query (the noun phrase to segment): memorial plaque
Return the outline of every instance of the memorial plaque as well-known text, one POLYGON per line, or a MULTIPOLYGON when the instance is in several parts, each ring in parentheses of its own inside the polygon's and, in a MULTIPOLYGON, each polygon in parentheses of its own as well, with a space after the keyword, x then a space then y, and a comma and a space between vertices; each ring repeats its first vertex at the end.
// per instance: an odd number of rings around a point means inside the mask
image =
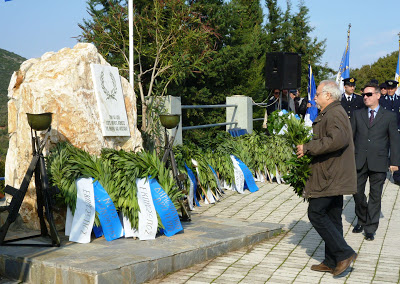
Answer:
POLYGON ((103 136, 130 136, 130 132, 129 127, 125 105, 118 69, 119 68, 103 65, 95 64, 91 64, 92 76, 100 115, 101 125, 103 136))

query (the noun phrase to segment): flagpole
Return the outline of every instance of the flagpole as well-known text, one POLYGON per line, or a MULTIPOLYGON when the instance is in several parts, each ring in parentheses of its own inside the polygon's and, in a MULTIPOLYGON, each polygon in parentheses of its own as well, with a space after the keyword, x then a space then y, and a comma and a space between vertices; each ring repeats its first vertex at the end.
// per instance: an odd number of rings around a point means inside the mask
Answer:
MULTIPOLYGON (((400 81, 400 32, 398 33, 399 39, 399 50, 397 66, 396 71, 395 77, 395 81, 400 81)), ((400 95, 400 86, 398 86, 396 93, 398 95, 400 95)))
POLYGON ((308 100, 310 103, 311 99, 311 73, 312 75, 311 70, 311 61, 308 61, 309 66, 308 67, 309 78, 308 87, 309 85, 308 92, 308 100))
POLYGON ((347 38, 347 42, 344 54, 343 55, 339 68, 338 74, 337 75, 336 82, 338 85, 342 93, 343 91, 344 93, 344 87, 342 79, 344 79, 343 74, 344 72, 345 74, 347 70, 347 73, 345 77, 349 77, 349 70, 346 69, 349 68, 349 49, 350 37, 350 33, 351 23, 349 23, 348 28, 347 38))
POLYGON ((349 46, 350 33, 351 23, 349 23, 348 27, 347 42, 344 56, 342 58, 339 69, 339 72, 338 72, 336 81, 339 85, 339 81, 342 74, 344 70, 342 71, 341 69, 344 63, 346 57, 345 55, 347 54, 349 46))
POLYGON ((132 86, 133 89, 134 87, 134 50, 133 31, 134 33, 133 24, 133 0, 129 0, 128 7, 129 27, 129 81, 132 86))

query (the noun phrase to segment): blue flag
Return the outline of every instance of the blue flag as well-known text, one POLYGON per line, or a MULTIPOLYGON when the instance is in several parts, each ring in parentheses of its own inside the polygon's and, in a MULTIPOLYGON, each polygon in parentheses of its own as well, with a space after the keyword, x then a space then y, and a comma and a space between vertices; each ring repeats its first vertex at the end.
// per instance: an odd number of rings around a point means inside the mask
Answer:
POLYGON ((339 69, 336 80, 337 85, 338 84, 340 89, 343 94, 344 91, 344 84, 343 79, 349 78, 350 77, 349 68, 349 63, 350 43, 350 29, 351 25, 349 25, 347 41, 346 47, 340 64, 339 69))
POLYGON ((316 103, 314 99, 316 94, 316 86, 313 74, 311 65, 309 63, 309 70, 308 77, 309 75, 308 88, 308 98, 309 102, 312 106, 308 108, 307 109, 305 117, 305 121, 306 125, 311 126, 313 121, 314 121, 318 114, 318 110, 316 106, 316 103))
POLYGON ((5 2, 10 1, 12 0, 5 0, 5 2))

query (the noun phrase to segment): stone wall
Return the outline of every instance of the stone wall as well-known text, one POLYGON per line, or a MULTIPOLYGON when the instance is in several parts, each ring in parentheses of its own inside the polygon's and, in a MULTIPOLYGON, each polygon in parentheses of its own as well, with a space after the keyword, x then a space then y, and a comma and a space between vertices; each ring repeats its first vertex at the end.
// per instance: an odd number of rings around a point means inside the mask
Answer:
MULTIPOLYGON (((99 115, 90 66, 91 63, 109 65, 92 44, 79 43, 73 49, 65 48, 57 52, 47 52, 40 58, 30 59, 22 63, 19 70, 13 74, 8 90, 8 126, 10 141, 6 159, 5 181, 7 185, 19 188, 32 158, 30 131, 26 113, 40 113, 53 112, 52 128, 49 142, 46 146, 45 154, 57 142, 66 140, 75 146, 97 155, 98 155, 103 147, 136 151, 142 149, 142 139, 137 127, 137 116, 136 99, 133 89, 127 80, 121 76, 121 81, 130 130, 131 137, 103 137, 100 124, 99 115)), ((33 179, 20 211, 21 216, 28 227, 39 228, 36 207, 36 196, 33 179)), ((62 217, 58 216, 56 222, 59 226, 64 222, 62 217)))

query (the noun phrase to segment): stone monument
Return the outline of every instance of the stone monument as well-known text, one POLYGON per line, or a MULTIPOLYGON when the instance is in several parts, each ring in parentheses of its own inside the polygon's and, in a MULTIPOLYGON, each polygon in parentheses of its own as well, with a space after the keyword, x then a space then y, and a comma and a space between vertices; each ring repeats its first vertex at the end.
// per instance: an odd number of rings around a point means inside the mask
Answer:
MULTIPOLYGON (((12 75, 8 91, 8 128, 10 139, 6 160, 5 183, 14 187, 19 188, 32 156, 30 130, 26 113, 42 113, 49 112, 53 113, 52 128, 46 151, 58 142, 65 141, 92 154, 99 155, 102 148, 123 149, 129 151, 137 151, 142 149, 142 138, 137 126, 137 118, 136 99, 133 89, 127 80, 120 76, 116 82, 121 84, 128 125, 128 134, 124 136, 103 136, 100 116, 91 69, 91 65, 97 64, 110 66, 98 52, 94 45, 85 43, 79 43, 73 48, 64 48, 57 52, 47 52, 40 58, 30 59, 21 64, 20 69, 12 75)), ((32 182, 20 210, 20 214, 27 227, 37 229, 39 226, 36 209, 36 198, 33 181, 32 182)), ((65 219, 59 215, 56 219, 57 227, 62 227, 65 219)))

